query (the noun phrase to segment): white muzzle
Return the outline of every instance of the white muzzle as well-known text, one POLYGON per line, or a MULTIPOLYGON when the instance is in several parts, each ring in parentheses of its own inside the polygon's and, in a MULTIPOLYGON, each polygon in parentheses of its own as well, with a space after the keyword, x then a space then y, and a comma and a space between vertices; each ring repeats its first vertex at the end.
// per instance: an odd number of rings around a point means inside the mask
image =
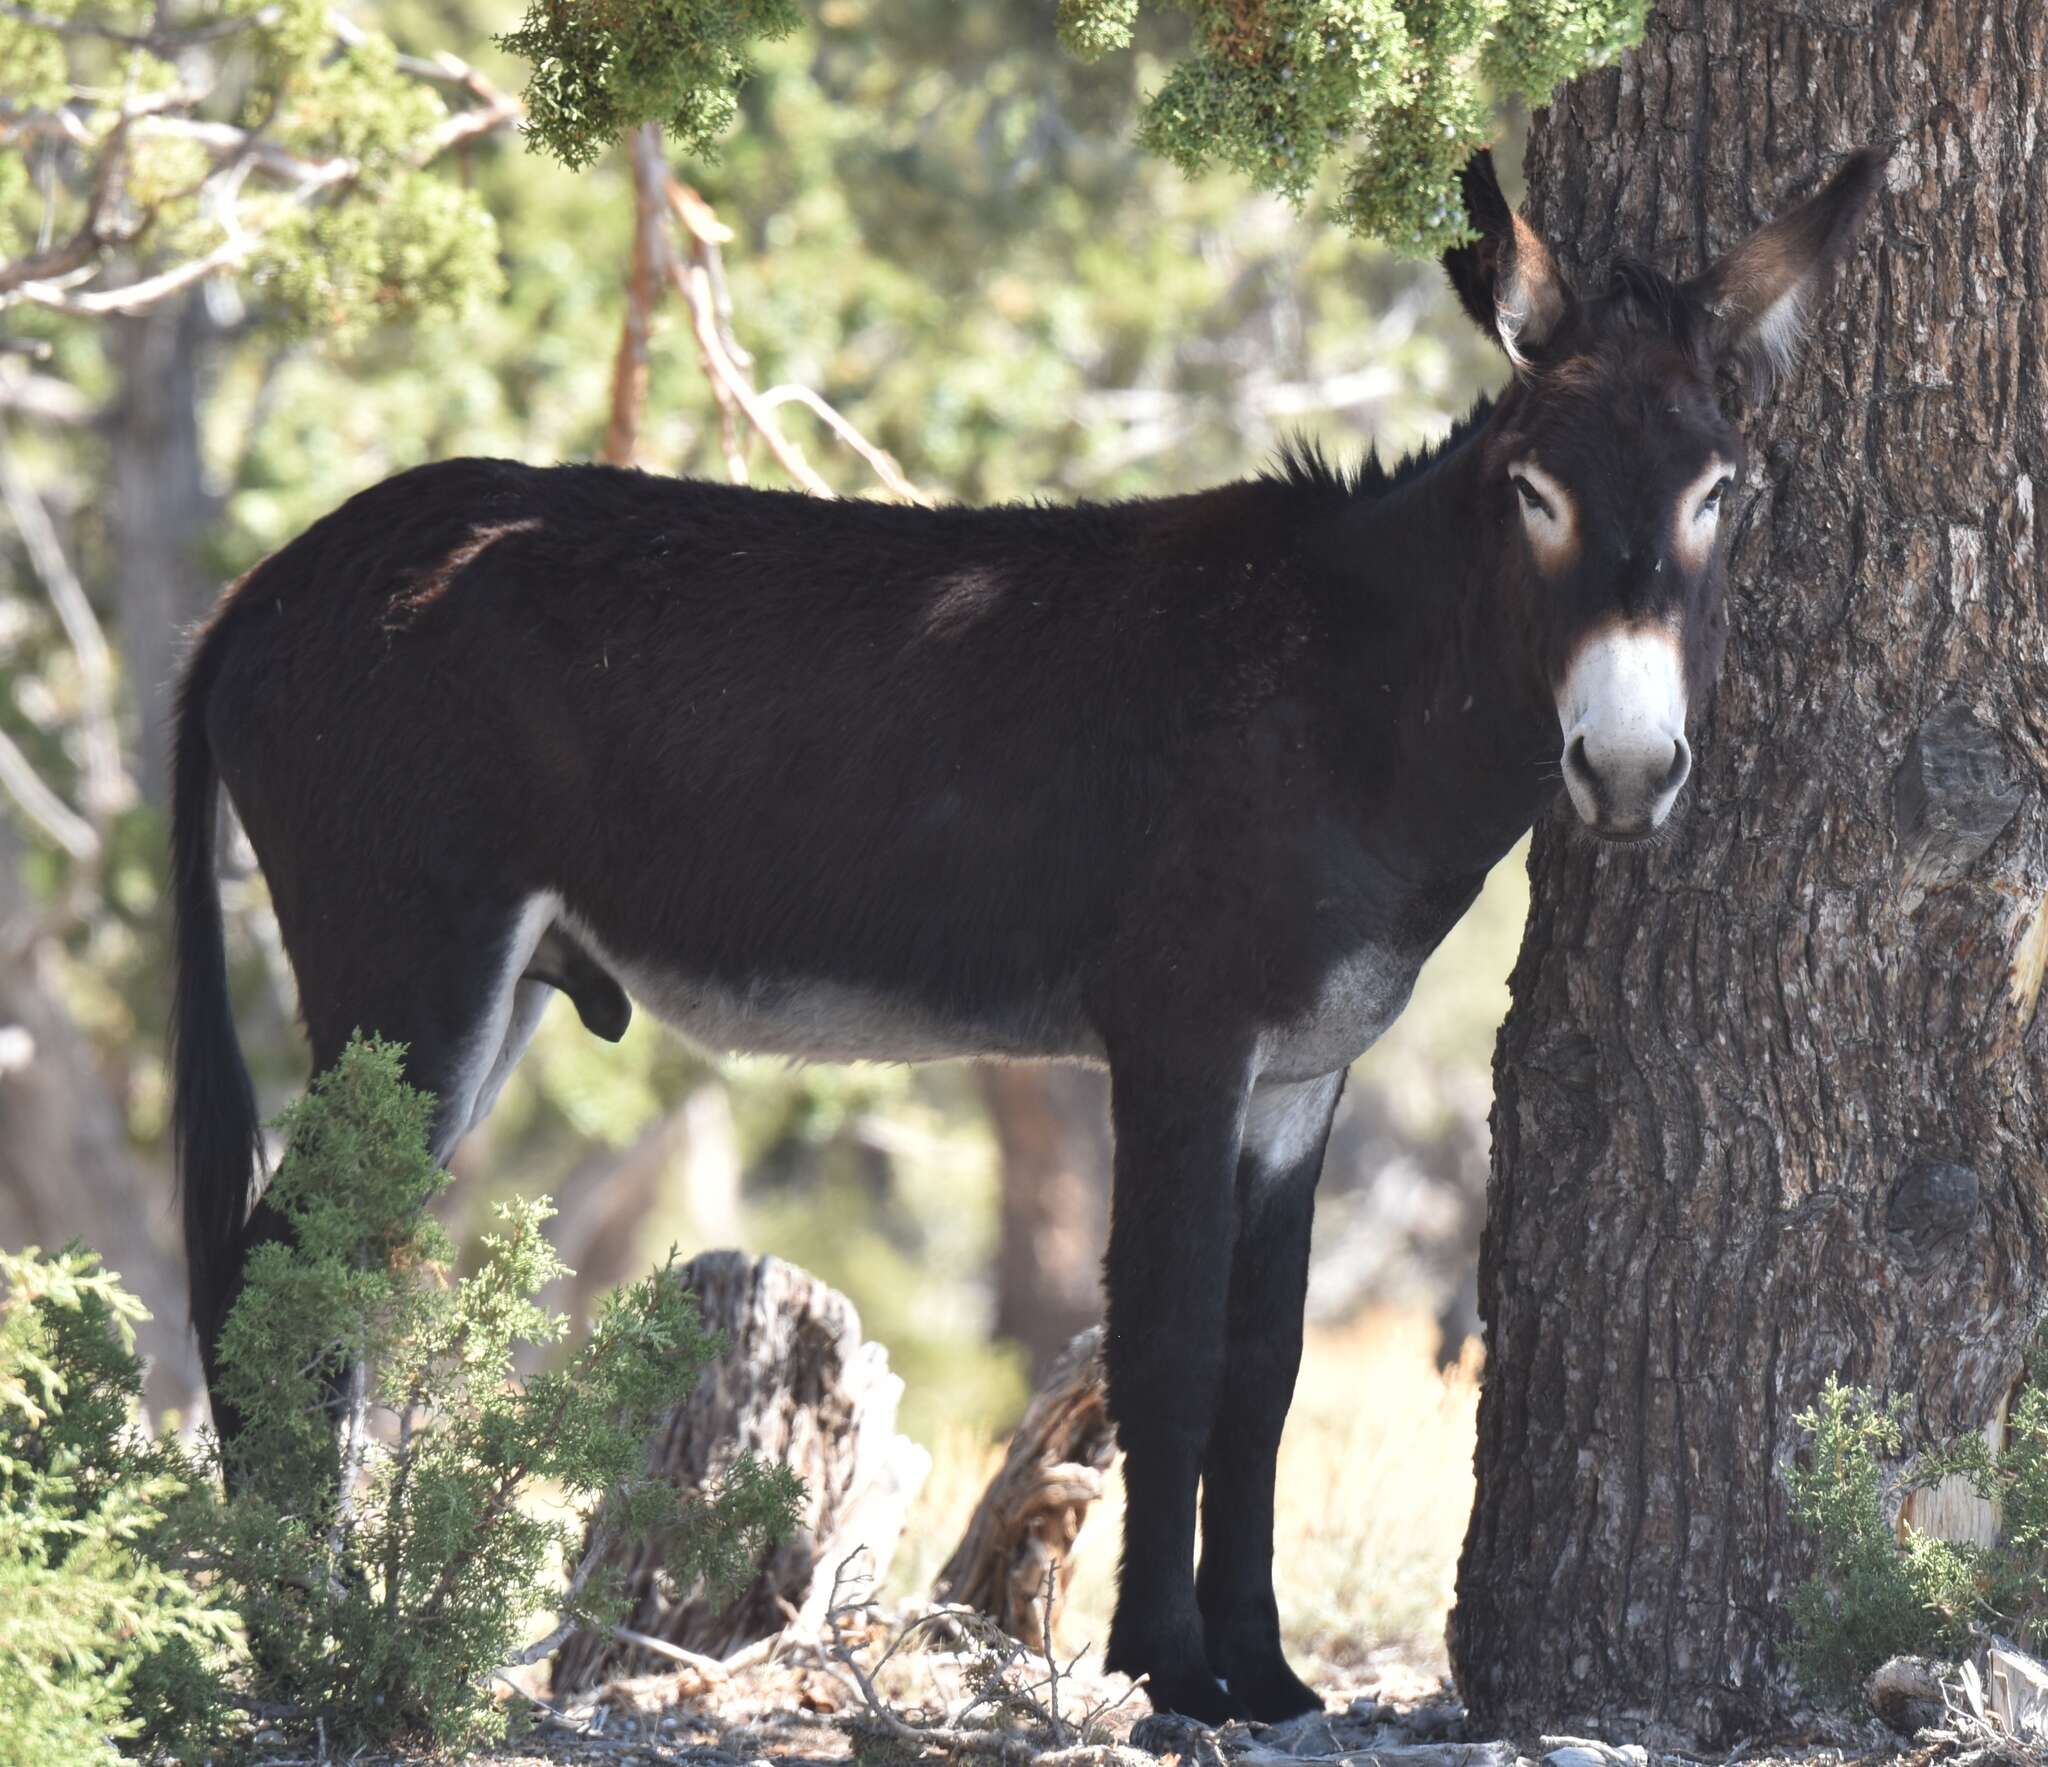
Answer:
POLYGON ((1622 840, 1645 838, 1666 818, 1689 774, 1691 754, 1684 735, 1686 700, 1683 661, 1676 632, 1662 624, 1608 627, 1586 641, 1571 662, 1557 700, 1563 739, 1562 768, 1566 787, 1584 824, 1603 838, 1622 840))

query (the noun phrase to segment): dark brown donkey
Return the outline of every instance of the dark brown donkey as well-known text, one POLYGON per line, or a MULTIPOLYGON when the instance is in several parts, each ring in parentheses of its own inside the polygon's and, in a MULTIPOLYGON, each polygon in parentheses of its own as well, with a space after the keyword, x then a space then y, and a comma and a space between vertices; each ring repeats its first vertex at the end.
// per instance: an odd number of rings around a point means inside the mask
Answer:
POLYGON ((184 679, 176 772, 176 1113, 195 1324, 211 1347, 251 1245, 280 1229, 252 1195, 259 1129, 229 1010, 213 854, 218 779, 262 860, 319 1067, 360 1027, 408 1045, 410 1079, 438 1096, 438 1156, 487 1113, 554 989, 602 1036, 617 1038, 635 998, 703 1045, 828 1060, 1057 1059, 1108 1065, 1116 1140, 1106 1355, 1130 1498, 1110 1665, 1149 1678, 1154 1705, 1208 1720, 1286 1717, 1319 1704, 1282 1658, 1271 1570, 1275 1457, 1298 1366, 1312 1195, 1344 1072, 1401 1010, 1419 967, 1559 786, 1595 836, 1641 840, 1667 817, 1689 771, 1685 716, 1713 682, 1723 643, 1724 504, 1744 465, 1716 380, 1764 382, 1793 355, 1806 316, 1882 181, 1880 155, 1852 155, 1820 194, 1687 284, 1630 263, 1582 299, 1477 160, 1465 188, 1478 240, 1445 260, 1459 297, 1512 358, 1512 383, 1423 458, 1346 477, 1297 451, 1270 475, 1185 497, 1102 506, 916 510, 610 471, 463 459, 407 472, 350 500, 245 578, 203 632, 184 679))

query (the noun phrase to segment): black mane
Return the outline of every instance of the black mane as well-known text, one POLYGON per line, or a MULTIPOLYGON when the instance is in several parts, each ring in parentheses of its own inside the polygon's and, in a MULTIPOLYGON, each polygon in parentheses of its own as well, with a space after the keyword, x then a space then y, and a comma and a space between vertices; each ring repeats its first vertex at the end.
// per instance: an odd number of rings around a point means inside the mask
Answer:
POLYGON ((1440 439, 1415 451, 1390 469, 1381 463, 1375 447, 1369 445, 1365 457, 1349 467, 1330 460, 1320 441, 1297 432, 1283 439, 1273 463, 1260 475, 1262 480, 1333 501, 1380 498, 1420 476, 1449 455, 1482 426, 1490 415, 1493 399, 1485 396, 1440 439))

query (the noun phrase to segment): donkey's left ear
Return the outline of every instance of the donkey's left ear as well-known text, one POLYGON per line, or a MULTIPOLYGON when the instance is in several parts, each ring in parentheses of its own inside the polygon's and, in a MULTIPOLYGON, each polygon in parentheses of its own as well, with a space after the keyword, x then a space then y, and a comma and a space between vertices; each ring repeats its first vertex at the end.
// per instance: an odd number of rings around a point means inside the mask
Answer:
POLYGON ((1714 316, 1714 342, 1720 359, 1739 373, 1751 388, 1763 388, 1795 362, 1815 304, 1836 267, 1848 256, 1858 226, 1882 185, 1887 153, 1869 147, 1855 152, 1820 192, 1790 212, 1767 225, 1687 285, 1714 316))
POLYGON ((1481 150, 1461 172, 1461 189, 1470 224, 1480 236, 1477 242, 1452 248, 1443 255, 1443 266, 1464 307, 1478 325, 1498 342, 1518 370, 1554 335, 1574 298, 1546 247, 1528 224, 1510 208, 1501 190, 1489 151, 1481 150))

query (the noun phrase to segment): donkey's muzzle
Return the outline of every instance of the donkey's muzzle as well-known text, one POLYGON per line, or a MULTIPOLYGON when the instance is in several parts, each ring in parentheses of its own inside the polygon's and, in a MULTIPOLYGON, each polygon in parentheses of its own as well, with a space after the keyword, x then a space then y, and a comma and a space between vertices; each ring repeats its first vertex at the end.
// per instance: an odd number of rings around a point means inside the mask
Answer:
POLYGON ((1622 748, 1599 744, 1595 736, 1581 732, 1566 745, 1563 767, 1567 789, 1584 824, 1600 838, 1619 841, 1646 839, 1667 816, 1690 772, 1690 748, 1681 734, 1661 742, 1622 748))
POLYGON ((1558 706, 1563 735, 1562 772, 1566 788, 1583 823, 1602 839, 1625 841, 1646 838, 1668 815, 1690 772, 1691 756, 1684 734, 1686 710, 1683 668, 1674 632, 1660 625, 1616 626, 1596 632, 1577 650, 1559 692, 1558 706))

